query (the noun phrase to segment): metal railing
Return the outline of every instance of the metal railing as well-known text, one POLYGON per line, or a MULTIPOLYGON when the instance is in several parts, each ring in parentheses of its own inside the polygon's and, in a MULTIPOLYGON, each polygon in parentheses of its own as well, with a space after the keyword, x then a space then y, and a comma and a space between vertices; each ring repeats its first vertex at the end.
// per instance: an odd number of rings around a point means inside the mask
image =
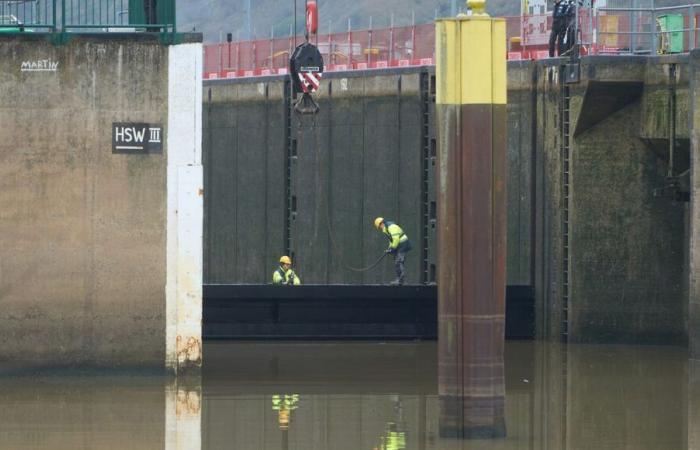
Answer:
MULTIPOLYGON (((580 7, 578 17, 578 40, 581 55, 604 54, 647 54, 687 52, 698 47, 698 25, 700 18, 700 4, 669 7, 654 7, 654 0, 609 0, 606 8, 580 7)), ((361 30, 320 35, 313 40, 323 55, 327 71, 336 71, 426 65, 432 65, 434 61, 434 23, 401 27, 361 30)), ((205 78, 228 78, 286 73, 290 54, 296 43, 302 42, 302 37, 271 38, 204 45, 204 66, 205 78)), ((551 13, 506 17, 508 48, 508 59, 540 59, 549 57, 548 44, 552 21, 551 13)))
MULTIPOLYGON (((324 59, 326 71, 396 67, 433 64, 434 44, 434 24, 423 24, 404 27, 397 27, 382 29, 354 30, 342 33, 333 33, 314 36, 311 40, 319 49, 324 59)), ((226 78, 287 73, 289 57, 296 46, 305 40, 302 36, 277 38, 271 37, 267 39, 204 45, 204 71, 208 78, 226 78)))
POLYGON ((681 53, 690 51, 698 46, 697 35, 697 26, 700 15, 700 4, 689 4, 680 6, 662 7, 654 7, 653 2, 651 7, 612 7, 598 8, 596 12, 597 36, 596 53, 629 54, 648 54, 681 53))
MULTIPOLYGON (((339 71, 429 65, 434 64, 435 28, 433 23, 377 29, 351 30, 346 32, 324 34, 312 37, 312 41, 319 49, 324 59, 326 71, 339 71)), ((210 44, 204 45, 204 70, 206 78, 227 78, 279 74, 286 74, 289 62, 289 56, 297 44, 303 43, 303 36, 292 36, 277 38, 271 37, 267 39, 210 44)), ((520 36, 520 17, 510 17, 506 20, 508 36, 520 36)))
POLYGON ((15 1, 6 1, 0 0, 0 32, 6 32, 43 31, 47 31, 55 29, 55 0, 15 1))
POLYGON ((176 32, 176 23, 175 0, 4 0, 0 0, 0 32, 80 32, 145 31, 176 32))

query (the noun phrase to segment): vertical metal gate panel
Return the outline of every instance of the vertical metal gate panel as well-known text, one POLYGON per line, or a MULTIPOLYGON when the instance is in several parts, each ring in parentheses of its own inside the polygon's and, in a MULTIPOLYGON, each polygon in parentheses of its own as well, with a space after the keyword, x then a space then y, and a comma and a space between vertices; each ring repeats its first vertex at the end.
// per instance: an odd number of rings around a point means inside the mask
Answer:
POLYGON ((292 173, 292 194, 295 198, 296 212, 292 220, 292 224, 294 263, 299 275, 304 283, 326 283, 328 275, 329 248, 328 227, 326 222, 328 203, 328 169, 329 147, 328 141, 329 121, 329 98, 327 94, 328 84, 324 84, 319 92, 318 102, 323 112, 312 116, 302 116, 294 114, 292 121, 292 131, 297 139, 295 169, 292 173))
POLYGON ((424 187, 422 181, 424 152, 422 135, 424 131, 422 126, 423 118, 421 107, 421 93, 420 88, 421 74, 407 74, 400 77, 399 114, 398 133, 399 137, 400 163, 398 173, 398 181, 400 224, 411 240, 413 248, 406 262, 407 279, 414 283, 420 283, 424 281, 421 270, 423 265, 421 251, 424 229, 422 225, 422 208, 417 206, 421 204, 424 187))
POLYGON ((248 85, 222 85, 213 87, 204 109, 206 127, 204 156, 205 164, 205 280, 209 283, 239 282, 244 283, 262 283, 267 281, 276 261, 284 250, 284 208, 285 204, 284 185, 284 112, 277 104, 283 101, 282 83, 257 83, 248 85))
POLYGON ((388 245, 386 239, 372 227, 372 221, 377 215, 392 219, 401 225, 414 245, 407 258, 407 282, 413 285, 434 280, 435 267, 434 188, 434 97, 429 88, 430 68, 373 73, 331 74, 323 82, 318 96, 321 112, 313 117, 300 117, 293 113, 284 93, 289 83, 284 79, 259 81, 245 80, 209 82, 210 98, 205 99, 205 159, 206 169, 205 279, 207 283, 267 283, 280 255, 287 253, 294 259, 303 283, 364 284, 387 283, 395 277, 391 258, 387 258, 373 271, 358 273, 346 267, 369 267, 388 245), (421 80, 428 80, 427 88, 421 80))
POLYGON ((357 100, 357 92, 363 92, 364 82, 362 78, 342 78, 329 80, 332 85, 332 105, 324 113, 329 114, 333 124, 331 134, 329 153, 330 173, 328 186, 332 208, 329 213, 332 235, 329 283, 356 284, 364 284, 364 274, 347 269, 346 266, 358 268, 368 265, 368 261, 374 254, 365 254, 361 245, 363 235, 373 231, 366 221, 367 217, 363 213, 364 196, 363 127, 364 120, 361 103, 357 100))
MULTIPOLYGON (((398 147, 398 112, 396 106, 397 100, 398 76, 377 78, 365 78, 364 103, 364 185, 365 192, 364 215, 369 230, 373 232, 371 222, 374 217, 380 216, 394 220, 403 227, 409 225, 402 222, 398 202, 398 184, 400 160, 401 156, 398 147), (393 95, 387 95, 389 91, 393 95)), ((387 240, 377 232, 364 234, 362 244, 368 261, 376 259, 387 246, 387 240)), ((386 262, 367 274, 364 281, 370 284, 390 282, 395 276, 392 265, 386 262)), ((417 280, 407 280, 413 284, 417 280)), ((415 255, 410 253, 409 258, 415 255)))

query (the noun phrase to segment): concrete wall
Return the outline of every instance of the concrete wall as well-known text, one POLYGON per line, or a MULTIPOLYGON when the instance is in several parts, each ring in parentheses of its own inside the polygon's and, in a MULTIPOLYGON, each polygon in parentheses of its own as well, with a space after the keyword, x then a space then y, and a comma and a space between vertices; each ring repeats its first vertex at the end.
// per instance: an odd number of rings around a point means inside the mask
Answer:
POLYGON ((518 62, 509 64, 508 73, 508 99, 507 112, 508 116, 507 187, 508 204, 507 275, 508 285, 532 285, 534 276, 534 255, 532 247, 534 229, 532 217, 532 210, 534 199, 535 182, 534 177, 535 148, 537 133, 537 126, 533 118, 536 113, 537 103, 535 99, 537 70, 527 62, 518 62))
MULTIPOLYGON (((201 56, 201 44, 166 47, 153 36, 137 35, 73 37, 66 45, 52 45, 45 35, 0 36, 0 167, 0 344, 3 369, 68 365, 165 367, 167 319, 177 328, 178 317, 166 315, 166 274, 188 258, 176 258, 185 241, 165 246, 178 227, 168 217, 169 204, 179 199, 184 206, 196 201, 182 196, 168 200, 169 174, 167 169, 176 155, 189 152, 194 163, 195 124, 179 133, 181 144, 171 152, 167 141, 161 154, 112 154, 112 122, 139 122, 164 125, 166 135, 179 136, 168 101, 176 87, 181 93, 174 102, 183 110, 196 107, 197 76, 193 69, 184 80, 179 72, 168 77, 173 65, 196 66, 195 55, 201 56), (55 62, 53 69, 42 71, 22 71, 22 63, 43 60, 55 62)), ((174 292, 189 293, 191 303, 201 303, 201 294, 182 285, 186 278, 181 276, 179 291, 177 279, 170 280, 174 292)), ((194 251, 202 246, 194 239, 194 251)))
MULTIPOLYGON (((687 58, 583 58, 581 68, 581 83, 569 85, 571 146, 570 150, 569 257, 569 303, 564 305, 564 252, 562 128, 564 86, 559 82, 563 70, 556 61, 510 63, 511 86, 520 86, 509 99, 512 111, 527 111, 534 107, 535 114, 518 116, 519 123, 509 120, 510 143, 529 126, 535 126, 533 142, 535 149, 533 189, 535 198, 534 221, 535 282, 537 301, 537 332, 539 336, 583 342, 684 343, 687 337, 687 313, 685 248, 687 244, 685 226, 686 204, 655 194, 665 186, 668 166, 669 64, 676 64, 678 76, 675 80, 676 174, 687 169, 687 117, 689 105, 687 58), (536 85, 536 96, 526 95, 536 85), (532 83, 519 81, 531 77, 532 83)), ((528 151, 529 141, 519 144, 528 151)))
MULTIPOLYGON (((691 195, 688 215, 687 230, 689 234, 689 241, 687 257, 688 265, 688 283, 689 317, 688 322, 690 357, 695 360, 700 359, 700 308, 700 195, 697 194, 700 190, 700 105, 694 101, 691 104, 690 117, 691 135, 690 168, 690 183, 691 195)), ((694 50, 690 55, 690 94, 693 99, 700 99, 700 75, 698 71, 700 64, 700 52, 694 50)))

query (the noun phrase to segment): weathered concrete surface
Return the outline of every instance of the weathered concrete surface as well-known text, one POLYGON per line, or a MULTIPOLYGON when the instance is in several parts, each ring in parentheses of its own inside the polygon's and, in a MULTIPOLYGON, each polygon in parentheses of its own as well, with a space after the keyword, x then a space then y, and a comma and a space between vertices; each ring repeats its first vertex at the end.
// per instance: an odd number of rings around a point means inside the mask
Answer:
POLYGON ((533 285, 534 266, 532 246, 534 230, 532 216, 534 198, 533 191, 535 187, 534 176, 535 146, 537 130, 536 122, 531 119, 535 116, 537 104, 534 100, 536 93, 536 82, 537 72, 534 66, 528 62, 514 62, 508 65, 508 99, 507 112, 508 116, 507 157, 507 194, 508 212, 507 225, 508 229, 507 252, 507 280, 509 285, 533 285))
POLYGON ((690 112, 691 134, 691 142, 690 187, 691 191, 688 224, 689 242, 688 249, 688 302, 688 322, 690 357, 695 360, 700 359, 700 194, 700 145, 700 74, 698 70, 700 66, 700 52, 695 51, 690 54, 690 90, 692 98, 698 101, 693 101, 690 112))
MULTIPOLYGON (((684 203, 653 195, 655 191, 665 185, 668 166, 668 153, 659 153, 641 137, 655 141, 668 139, 668 102, 665 109, 653 104, 659 85, 669 73, 667 61, 650 57, 642 62, 609 60, 588 62, 596 65, 599 82, 613 82, 612 87, 621 81, 640 81, 644 83, 644 93, 655 89, 655 95, 645 95, 574 138, 572 149, 571 184, 572 197, 571 218, 571 262, 572 286, 569 340, 597 342, 666 343, 684 343, 687 335, 685 324, 685 301, 683 293, 684 253, 684 203), (649 126, 645 118, 658 116, 658 109, 666 111, 666 135, 657 135, 658 127, 649 126), (641 65, 644 70, 640 75, 635 68, 641 65)), ((686 118, 687 102, 676 102, 675 117, 686 118)), ((676 120, 677 136, 687 135, 687 121, 676 120)), ((594 80, 584 77, 582 87, 594 80)), ((683 97, 682 89, 675 94, 679 99, 683 97)), ((679 76, 674 82, 684 81, 679 76)))
POLYGON ((202 125, 202 44, 189 43, 170 47, 168 55, 168 108, 167 167, 167 216, 166 337, 166 368, 180 375, 188 372, 196 374, 202 366, 202 346, 203 210, 202 125))
POLYGON ((688 164, 682 149, 688 134, 686 117, 688 105, 687 58, 616 58, 592 57, 582 59, 581 83, 570 85, 571 162, 570 173, 570 296, 568 306, 568 331, 565 323, 567 312, 563 301, 563 204, 561 132, 563 86, 559 82, 561 68, 557 60, 510 63, 510 102, 526 102, 520 105, 508 105, 513 110, 534 110, 534 115, 520 117, 528 122, 515 125, 510 117, 509 132, 534 127, 532 142, 520 144, 535 147, 533 186, 534 198, 534 280, 537 298, 537 336, 588 342, 683 343, 686 339, 687 298, 685 294, 685 204, 653 195, 665 185, 668 166, 669 64, 676 64, 678 74, 675 83, 676 173, 688 164), (534 71, 531 83, 515 82, 514 78, 523 79, 529 71, 534 71), (534 84, 537 90, 536 95, 526 95, 534 84))
POLYGON ((0 211, 0 360, 3 368, 70 365, 164 367, 166 342, 166 170, 167 144, 162 154, 140 155, 112 154, 112 122, 141 122, 164 125, 168 134, 168 79, 169 49, 152 36, 75 37, 65 45, 53 46, 42 35, 0 38, 0 211), (55 71, 21 72, 22 62, 48 59, 56 63, 55 71))

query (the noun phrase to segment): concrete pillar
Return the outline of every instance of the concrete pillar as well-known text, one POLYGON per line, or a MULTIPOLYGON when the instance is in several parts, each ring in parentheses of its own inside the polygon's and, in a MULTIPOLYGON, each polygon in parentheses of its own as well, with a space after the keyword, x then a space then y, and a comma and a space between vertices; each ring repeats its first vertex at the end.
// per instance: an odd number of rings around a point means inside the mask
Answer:
POLYGON ((694 50, 690 55, 690 118, 690 135, 691 139, 690 160, 690 222, 689 227, 688 278, 689 303, 688 310, 688 326, 689 358, 694 359, 700 359, 700 198, 697 194, 700 189, 700 71, 700 51, 694 50))
POLYGON ((134 33, 115 38, 109 34, 74 35, 64 46, 38 40, 28 36, 0 36, 0 205, 0 344, 0 371, 64 367, 145 368, 178 372, 185 367, 198 369, 201 362, 202 173, 201 158, 202 58, 201 35, 179 34, 180 45, 163 45, 157 33, 134 33), (144 130, 126 139, 123 129, 144 130))
POLYGON ((167 274, 166 297, 166 367, 177 374, 185 372, 198 372, 202 362, 202 299, 203 205, 202 134, 202 59, 201 44, 188 44, 169 47, 168 85, 168 130, 167 187, 167 274))
POLYGON ((468 2, 474 15, 436 21, 436 69, 438 140, 437 196, 438 209, 439 382, 441 435, 471 438, 505 436, 504 336, 505 310, 506 194, 505 190, 506 124, 506 50, 505 23, 503 19, 492 19, 483 12, 484 0, 468 2))

